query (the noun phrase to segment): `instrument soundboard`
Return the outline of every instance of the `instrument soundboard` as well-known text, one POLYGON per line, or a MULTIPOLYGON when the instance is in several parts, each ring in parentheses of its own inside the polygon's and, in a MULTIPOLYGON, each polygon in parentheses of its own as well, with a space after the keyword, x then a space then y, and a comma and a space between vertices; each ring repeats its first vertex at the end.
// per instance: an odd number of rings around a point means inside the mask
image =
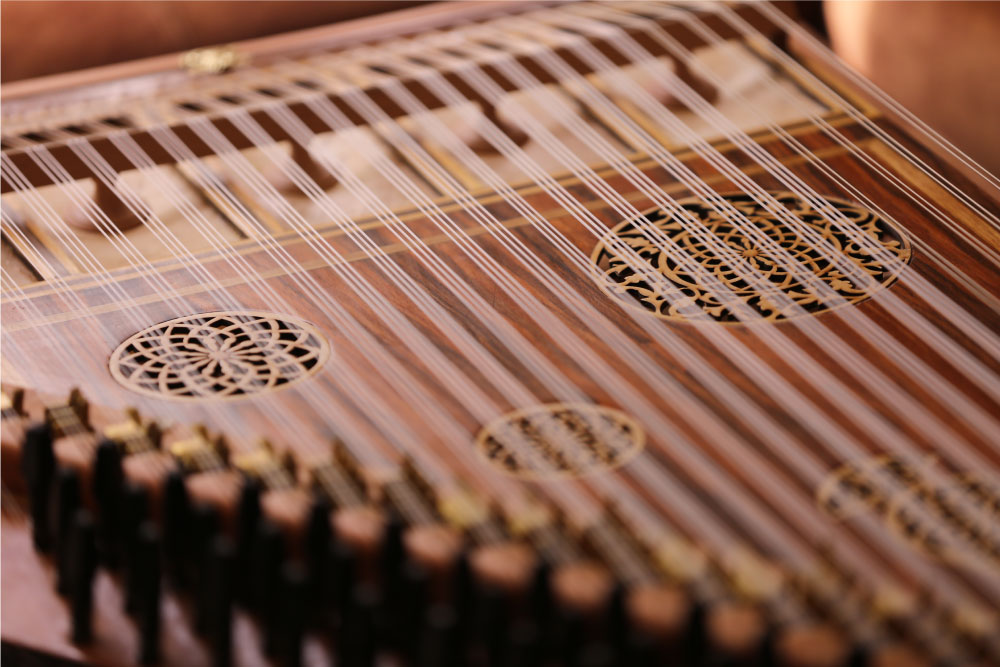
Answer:
POLYGON ((780 4, 620 2, 434 4, 293 34, 5 87, 2 112, 2 634, 4 656, 19 664, 550 666, 743 665, 903 667, 1000 664, 1000 182, 840 61, 780 4))

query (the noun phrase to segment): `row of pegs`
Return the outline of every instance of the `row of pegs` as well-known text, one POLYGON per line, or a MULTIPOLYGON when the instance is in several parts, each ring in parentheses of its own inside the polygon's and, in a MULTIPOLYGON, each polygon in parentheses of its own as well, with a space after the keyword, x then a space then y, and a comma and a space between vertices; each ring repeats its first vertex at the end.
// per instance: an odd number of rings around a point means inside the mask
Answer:
POLYGON ((196 429, 193 436, 168 443, 159 428, 136 415, 98 431, 90 425, 86 403, 76 391, 66 403, 47 406, 36 423, 14 401, 2 411, 6 441, 12 421, 25 421, 21 463, 36 547, 55 559, 58 591, 69 599, 75 643, 93 641, 93 580, 99 563, 120 573, 126 609, 135 620, 143 665, 160 660, 164 584, 189 598, 194 626, 217 666, 233 662, 233 616, 242 608, 254 613, 260 631, 261 651, 284 665, 302 664, 304 639, 310 634, 328 638, 337 665, 369 665, 386 652, 414 665, 659 664, 666 660, 695 664, 875 665, 931 663, 904 641, 913 620, 893 618, 902 631, 883 632, 884 623, 862 604, 845 614, 817 592, 849 589, 844 581, 795 579, 748 551, 713 560, 681 537, 647 545, 611 506, 597 524, 577 528, 543 504, 509 516, 469 493, 439 495, 409 460, 389 475, 363 470, 343 446, 334 446, 329 459, 299 471, 296 461, 265 445, 248 454, 234 455, 225 440, 196 429), (165 462, 156 475, 134 474, 145 457, 165 462), (91 444, 89 463, 81 468, 76 452, 91 444))

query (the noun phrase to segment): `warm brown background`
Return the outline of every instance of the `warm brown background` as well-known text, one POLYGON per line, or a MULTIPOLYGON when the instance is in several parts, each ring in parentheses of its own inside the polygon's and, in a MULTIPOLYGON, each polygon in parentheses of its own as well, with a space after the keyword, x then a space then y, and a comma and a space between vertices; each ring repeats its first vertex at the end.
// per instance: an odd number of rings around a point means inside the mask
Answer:
POLYGON ((823 2, 832 46, 845 60, 994 173, 1000 175, 1000 2, 948 2, 846 1, 823 2))
POLYGON ((412 0, 358 0, 326 2, 293 0, 231 1, 152 0, 148 1, 75 1, 3 0, 0 4, 2 80, 9 81, 45 75, 184 50, 198 46, 223 43, 294 30, 420 4, 412 0))

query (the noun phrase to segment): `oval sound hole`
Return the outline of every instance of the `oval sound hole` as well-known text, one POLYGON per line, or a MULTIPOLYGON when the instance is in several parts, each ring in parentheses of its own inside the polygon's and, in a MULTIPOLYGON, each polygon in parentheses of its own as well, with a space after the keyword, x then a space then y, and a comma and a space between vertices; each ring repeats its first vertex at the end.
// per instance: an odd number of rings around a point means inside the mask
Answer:
POLYGON ((607 470, 620 466, 641 450, 645 441, 644 433, 639 425, 624 413, 608 407, 586 404, 559 404, 540 405, 509 413, 483 427, 477 438, 477 450, 492 464, 510 474, 526 478, 541 478, 584 475, 607 470))
POLYGON ((111 374, 122 384, 131 390, 155 396, 182 399, 233 398, 273 390, 302 379, 317 371, 328 357, 328 345, 316 329, 301 320, 257 312, 214 312, 180 317, 152 326, 129 337, 113 353, 110 362, 111 374))
POLYGON ((741 322, 731 304, 744 303, 764 321, 776 321, 823 312, 842 305, 858 303, 894 281, 911 257, 910 245, 902 232, 872 212, 841 200, 826 199, 845 219, 899 261, 881 261, 798 195, 786 193, 771 193, 794 216, 828 243, 842 260, 838 263, 830 260, 830 250, 817 250, 812 239, 803 238, 781 219, 746 194, 721 195, 742 215, 739 223, 752 225, 767 238, 770 247, 702 200, 683 200, 678 203, 698 220, 712 236, 733 252, 723 252, 687 230, 676 217, 658 208, 645 212, 641 220, 630 220, 616 226, 597 247, 591 257, 605 289, 627 303, 662 318, 688 321, 705 320, 728 323, 741 322), (834 299, 814 282, 799 280, 810 272, 843 299, 834 299), (841 271, 845 260, 872 280, 841 271), (638 272, 634 256, 624 250, 622 242, 649 266, 638 272), (687 255, 700 269, 676 261, 687 255), (793 261, 792 265, 773 248, 780 247, 793 261), (697 307, 706 317, 693 317, 691 307, 697 307), (720 283, 713 286, 704 277, 711 274, 720 283), (664 280, 659 282, 650 272, 660 275, 664 280), (672 242, 680 248, 668 251, 672 242), (746 263, 740 268, 735 257, 746 263), (614 234, 621 240, 612 244, 614 234))

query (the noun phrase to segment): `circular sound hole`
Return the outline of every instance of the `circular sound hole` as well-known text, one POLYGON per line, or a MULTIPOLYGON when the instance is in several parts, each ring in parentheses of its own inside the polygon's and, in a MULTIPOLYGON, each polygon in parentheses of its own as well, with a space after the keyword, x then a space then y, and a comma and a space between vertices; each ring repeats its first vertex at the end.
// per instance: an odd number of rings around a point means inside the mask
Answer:
POLYGON ((204 313, 177 318, 154 325, 129 337, 111 354, 110 369, 116 380, 131 390, 159 397, 182 399, 234 398, 274 390, 302 379, 317 371, 328 358, 328 347, 319 332, 309 324, 293 318, 249 311, 204 313))
POLYGON ((680 200, 679 205, 702 225, 709 235, 691 233, 698 228, 659 208, 646 211, 641 218, 620 223, 595 248, 592 259, 602 287, 621 300, 662 318, 689 321, 741 322, 736 313, 747 306, 765 321, 777 321, 818 313, 865 300, 894 281, 911 258, 910 245, 902 232, 872 212, 839 199, 825 199, 846 220, 830 215, 840 228, 798 195, 781 191, 771 196, 831 247, 817 250, 815 235, 805 237, 747 194, 720 195, 740 214, 738 223, 701 199, 680 200), (860 236, 846 234, 840 227, 855 229, 888 251, 877 258, 860 236), (842 298, 836 299, 819 285, 819 281, 842 298), (747 222, 760 233, 747 229, 747 222))
POLYGON ((620 466, 641 450, 645 441, 644 433, 639 425, 624 413, 612 408, 587 404, 560 404, 539 405, 509 413, 483 427, 476 439, 477 449, 489 462, 509 474, 526 478, 543 478, 565 476, 578 476, 611 469, 620 466))

